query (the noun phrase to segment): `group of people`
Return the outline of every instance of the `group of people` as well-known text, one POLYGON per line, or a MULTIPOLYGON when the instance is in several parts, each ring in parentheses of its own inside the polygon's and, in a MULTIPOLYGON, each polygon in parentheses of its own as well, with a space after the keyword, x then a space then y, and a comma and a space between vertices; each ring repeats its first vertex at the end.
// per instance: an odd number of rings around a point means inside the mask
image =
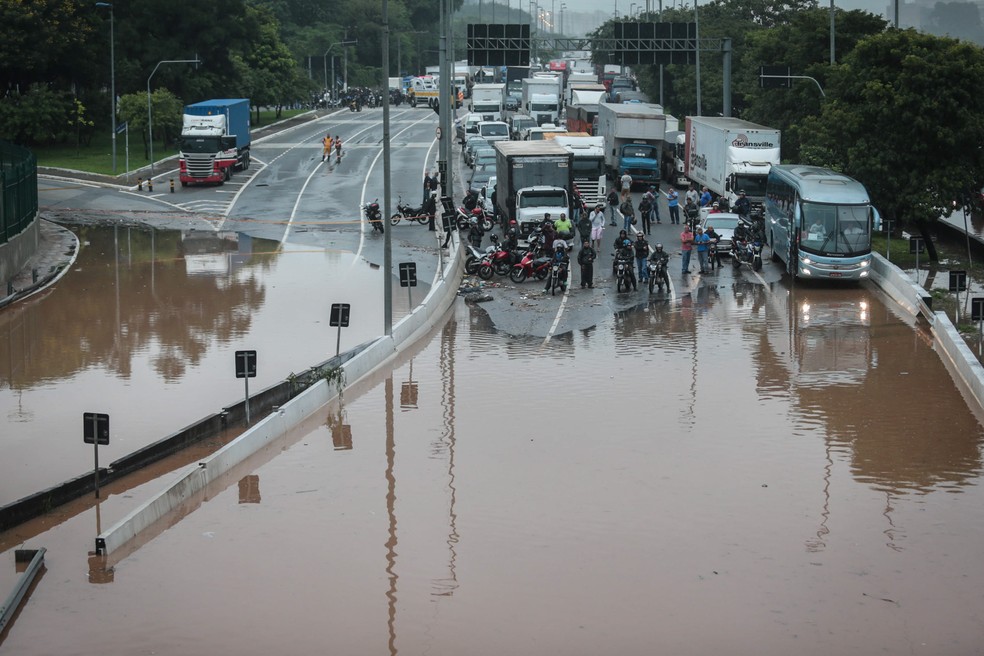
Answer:
POLYGON ((339 134, 333 138, 329 132, 322 140, 323 147, 322 158, 322 162, 326 161, 326 157, 330 161, 332 151, 334 150, 336 158, 336 164, 341 161, 342 153, 342 142, 339 134))
POLYGON ((692 253, 695 249, 698 255, 699 273, 704 274, 710 273, 716 265, 719 269, 721 265, 721 255, 715 247, 720 238, 711 225, 705 231, 700 227, 693 229, 688 221, 685 225, 680 237, 681 242, 682 262, 681 275, 689 275, 690 262, 692 253))

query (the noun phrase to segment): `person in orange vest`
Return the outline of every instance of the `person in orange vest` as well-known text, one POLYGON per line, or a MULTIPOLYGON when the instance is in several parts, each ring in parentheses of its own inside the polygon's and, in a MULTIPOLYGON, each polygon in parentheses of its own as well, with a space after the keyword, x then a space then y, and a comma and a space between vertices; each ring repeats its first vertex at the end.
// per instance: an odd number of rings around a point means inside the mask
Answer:
POLYGON ((327 156, 329 158, 332 150, 332 139, 330 133, 323 138, 322 143, 323 145, 322 162, 324 162, 327 156))

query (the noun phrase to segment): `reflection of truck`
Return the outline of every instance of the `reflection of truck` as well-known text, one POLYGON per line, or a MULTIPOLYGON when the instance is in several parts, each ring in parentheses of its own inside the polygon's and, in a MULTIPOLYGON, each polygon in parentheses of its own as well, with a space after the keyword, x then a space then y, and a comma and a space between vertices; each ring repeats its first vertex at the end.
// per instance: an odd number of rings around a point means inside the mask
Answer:
POLYGON ((482 115, 484 121, 503 121, 505 94, 505 84, 482 83, 472 86, 471 105, 471 111, 482 115))
POLYGON ((539 125, 559 122, 560 108, 559 102, 560 96, 560 88, 558 79, 553 77, 536 77, 522 79, 522 106, 527 114, 536 120, 539 125))
POLYGON ((572 173, 573 155, 562 146, 552 141, 528 142, 500 141, 494 143, 497 156, 497 186, 496 201, 499 207, 500 215, 516 222, 524 236, 548 214, 557 219, 562 211, 570 215, 569 191, 573 182, 572 173))
POLYGON ((727 199, 730 205, 736 200, 739 191, 744 190, 752 206, 752 214, 763 215, 766 181, 772 166, 780 163, 780 131, 736 118, 726 117, 686 117, 686 146, 685 161, 687 177, 699 185, 708 187, 711 192, 727 199))
POLYGON ((218 99, 195 103, 184 108, 183 123, 180 141, 179 176, 182 187, 189 183, 212 182, 221 184, 230 179, 235 169, 244 170, 250 166, 250 111, 248 99, 218 99))
POLYGON ((572 171, 572 177, 582 198, 589 208, 604 201, 606 185, 605 174, 604 138, 586 135, 558 134, 551 135, 554 142, 560 144, 573 154, 572 171))
POLYGON ((660 178, 661 151, 665 136, 665 116, 660 106, 645 104, 635 104, 617 105, 599 104, 598 123, 598 135, 604 137, 606 166, 609 175, 616 180, 627 172, 635 183, 657 184, 660 178))

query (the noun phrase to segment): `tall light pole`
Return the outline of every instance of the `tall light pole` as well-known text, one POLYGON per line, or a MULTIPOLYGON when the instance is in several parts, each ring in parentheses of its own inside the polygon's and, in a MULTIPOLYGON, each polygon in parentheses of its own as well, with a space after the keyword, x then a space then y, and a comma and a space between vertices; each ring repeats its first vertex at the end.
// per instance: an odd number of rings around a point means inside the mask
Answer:
MULTIPOLYGON (((323 69, 325 77, 325 89, 328 90, 327 70, 327 56, 336 45, 348 45, 357 43, 357 39, 353 41, 344 41, 332 43, 323 55, 323 69)), ((334 89, 335 85, 334 66, 334 55, 332 58, 332 75, 331 79, 332 83, 330 91, 330 96, 331 100, 334 100, 334 89)))
MULTIPOLYGON (((383 119, 383 156, 384 164, 383 217, 390 217, 391 169, 390 119, 389 102, 389 75, 390 71, 389 52, 389 44, 390 32, 388 20, 388 0, 382 0, 382 50, 381 54, 382 76, 382 87, 385 91, 382 101, 383 119)), ((391 239, 392 229, 387 229, 384 235, 384 306, 383 310, 384 322, 384 334, 388 336, 392 334, 392 254, 391 239)), ((409 307, 408 312, 413 310, 409 307)))
POLYGON ((147 85, 148 121, 149 147, 150 159, 150 169, 151 167, 150 178, 152 179, 154 175, 154 160, 153 143, 152 120, 151 85, 152 78, 156 73, 158 69, 162 64, 184 63, 192 63, 197 64, 201 62, 197 58, 193 60, 163 60, 158 63, 148 78, 147 85))
POLYGON ((111 54, 111 113, 112 169, 114 176, 117 172, 116 122, 116 104, 115 81, 115 46, 114 23, 114 9, 113 4, 104 2, 96 2, 94 6, 102 8, 108 8, 110 13, 110 32, 111 54))
POLYGON ((830 0, 830 30, 829 28, 830 36, 830 51, 829 56, 831 65, 835 64, 835 9, 834 0, 830 0))
POLYGON ((567 7, 566 2, 561 2, 560 23, 560 31, 561 35, 566 34, 564 30, 564 23, 565 11, 567 7))

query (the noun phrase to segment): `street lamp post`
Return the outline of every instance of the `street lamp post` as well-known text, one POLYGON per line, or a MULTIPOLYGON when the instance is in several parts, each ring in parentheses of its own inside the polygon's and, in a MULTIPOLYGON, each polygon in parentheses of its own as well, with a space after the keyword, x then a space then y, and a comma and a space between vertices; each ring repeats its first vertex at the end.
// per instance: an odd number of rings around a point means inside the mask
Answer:
POLYGON ((115 81, 115 46, 114 23, 114 9, 113 4, 104 2, 96 2, 94 6, 102 8, 108 8, 110 13, 111 70, 111 127, 112 133, 111 137, 112 147, 112 169, 114 176, 117 172, 116 122, 116 104, 115 81))
POLYGON ((148 78, 147 85, 148 121, 149 149, 150 157, 150 178, 152 179, 154 175, 154 159, 153 144, 152 121, 151 84, 152 77, 155 75, 158 69, 162 64, 181 63, 192 63, 197 64, 201 62, 197 58, 192 60, 163 60, 158 63, 148 78))
MULTIPOLYGON (((336 45, 349 45, 357 43, 357 39, 352 41, 344 41, 332 43, 323 55, 323 69, 325 77, 325 87, 328 91, 327 69, 327 56, 336 45)), ((331 79, 330 100, 334 100, 335 77, 334 72, 334 57, 333 55, 331 65, 332 74, 331 79)))

